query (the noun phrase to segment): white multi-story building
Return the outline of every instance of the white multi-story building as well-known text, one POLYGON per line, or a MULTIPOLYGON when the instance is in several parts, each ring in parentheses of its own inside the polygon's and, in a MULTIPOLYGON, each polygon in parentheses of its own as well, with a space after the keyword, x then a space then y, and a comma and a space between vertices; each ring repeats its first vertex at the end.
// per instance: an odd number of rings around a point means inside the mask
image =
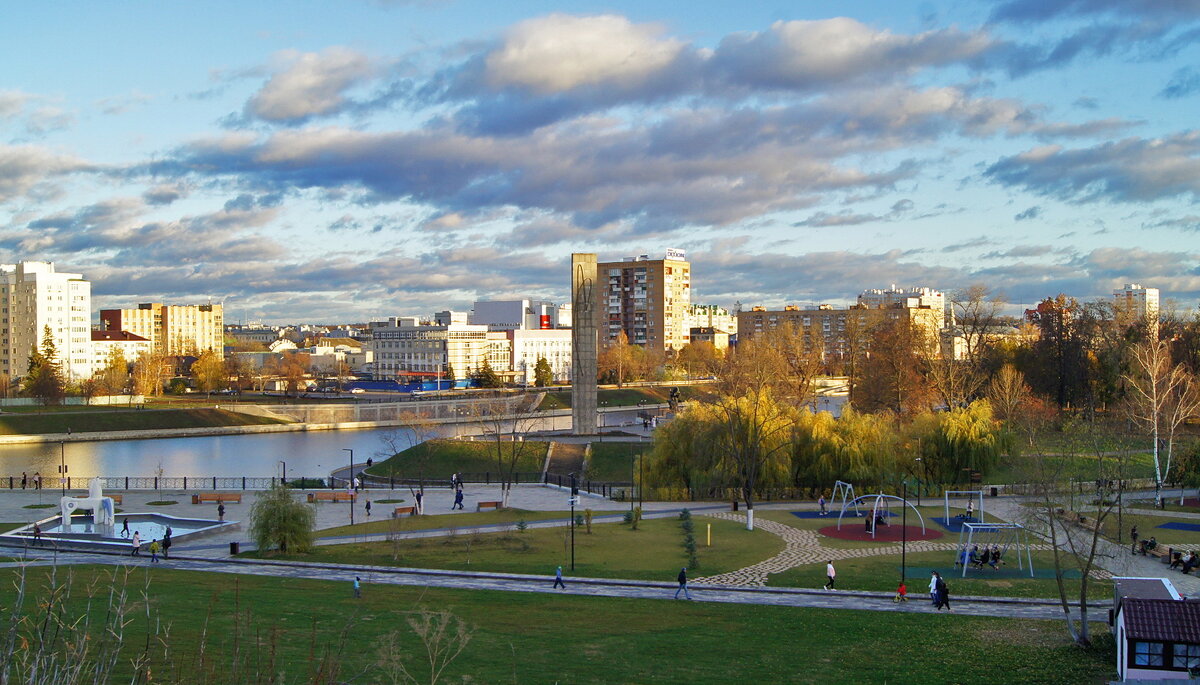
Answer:
POLYGON ((446 372, 447 366, 453 371, 455 378, 465 378, 488 362, 497 373, 505 373, 510 354, 508 340, 503 332, 489 332, 486 326, 466 324, 432 325, 373 325, 369 348, 374 354, 373 370, 377 380, 416 375, 436 377, 446 372))
POLYGON ((554 381, 570 381, 572 355, 571 332, 568 328, 558 330, 513 330, 507 332, 511 347, 511 358, 510 365, 517 382, 533 384, 535 380, 535 368, 539 358, 545 358, 549 364, 554 381))
POLYGON ((900 288, 893 285, 888 289, 872 289, 863 291, 857 298, 858 304, 871 309, 884 309, 898 306, 910 309, 923 309, 927 308, 933 311, 933 319, 937 330, 945 329, 945 319, 946 299, 943 292, 926 287, 900 288))
POLYGON ((91 305, 90 283, 81 274, 56 272, 52 262, 20 262, 14 265, 0 265, 0 371, 14 380, 27 374, 31 350, 42 345, 44 331, 49 328, 64 375, 69 380, 79 381, 92 376, 91 305))
POLYGON ((1117 307, 1126 309, 1136 317, 1157 323, 1160 311, 1160 291, 1156 288, 1148 288, 1136 283, 1123 284, 1123 289, 1112 291, 1117 307))
POLYGON ((148 339, 126 331, 99 331, 93 330, 91 333, 93 368, 96 372, 105 368, 114 350, 119 351, 122 359, 127 363, 134 363, 143 352, 149 353, 153 351, 153 342, 148 339))
POLYGON ((551 302, 526 299, 514 300, 476 301, 469 319, 470 324, 487 326, 492 330, 544 330, 570 327, 569 307, 566 311, 567 318, 566 325, 562 325, 563 308, 551 302))
POLYGON ((732 314, 725 308, 715 305, 691 304, 688 310, 688 320, 689 328, 715 329, 735 337, 738 331, 737 316, 732 314))

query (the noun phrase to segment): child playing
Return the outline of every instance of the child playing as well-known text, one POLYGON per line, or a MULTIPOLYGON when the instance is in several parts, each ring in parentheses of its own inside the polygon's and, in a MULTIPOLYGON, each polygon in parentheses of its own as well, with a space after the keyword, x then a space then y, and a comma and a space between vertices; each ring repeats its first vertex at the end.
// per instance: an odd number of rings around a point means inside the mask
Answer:
POLYGON ((893 600, 894 603, 907 602, 907 588, 905 583, 901 582, 898 588, 897 593, 893 600))

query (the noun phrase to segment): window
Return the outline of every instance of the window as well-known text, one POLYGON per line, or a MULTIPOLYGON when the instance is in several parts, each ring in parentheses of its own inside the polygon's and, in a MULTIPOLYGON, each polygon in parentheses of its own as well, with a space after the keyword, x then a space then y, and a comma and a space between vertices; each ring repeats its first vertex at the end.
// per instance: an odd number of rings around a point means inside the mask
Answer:
POLYGON ((1177 644, 1173 645, 1173 661, 1172 665, 1174 668, 1189 669, 1200 669, 1200 645, 1177 644))
POLYGON ((1164 644, 1160 642, 1134 642, 1133 647, 1133 664, 1136 666, 1163 666, 1163 660, 1164 644))

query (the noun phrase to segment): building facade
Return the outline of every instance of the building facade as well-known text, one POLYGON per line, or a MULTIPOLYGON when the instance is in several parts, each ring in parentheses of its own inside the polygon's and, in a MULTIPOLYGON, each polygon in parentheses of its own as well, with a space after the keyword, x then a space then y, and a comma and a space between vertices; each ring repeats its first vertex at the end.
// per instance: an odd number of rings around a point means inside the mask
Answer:
POLYGON ((1158 288, 1148 288, 1136 283, 1124 284, 1122 289, 1113 291, 1116 310, 1127 312, 1137 319, 1145 321, 1150 330, 1152 337, 1157 337, 1160 313, 1160 293, 1158 288))
POLYGON ((925 333, 932 354, 939 354, 939 325, 944 319, 943 310, 926 307, 910 307, 897 303, 887 306, 871 307, 861 304, 839 309, 824 303, 814 308, 801 308, 791 304, 780 310, 771 310, 758 306, 738 314, 739 340, 751 339, 768 331, 789 327, 803 335, 806 345, 821 344, 825 356, 845 357, 856 347, 868 347, 873 327, 883 322, 907 319, 925 333))
POLYGON ((150 340, 156 352, 170 356, 198 355, 210 349, 224 359, 224 333, 223 306, 219 304, 191 305, 165 305, 161 303, 144 303, 133 309, 115 309, 101 310, 100 317, 103 330, 126 331, 150 340))
POLYGON ((527 299, 513 300, 475 301, 469 320, 470 324, 487 326, 492 330, 546 330, 570 327, 568 308, 566 326, 562 325, 563 308, 552 302, 527 299))
POLYGON ((737 316, 731 313, 725 308, 715 305, 708 305, 694 304, 689 306, 689 328, 712 328, 725 333, 735 338, 738 331, 738 323, 737 316))
POLYGON ((929 324, 935 327, 935 331, 940 331, 946 327, 945 317, 946 299, 943 292, 926 287, 899 288, 894 285, 887 289, 872 289, 863 291, 857 298, 858 304, 873 309, 885 309, 897 307, 912 309, 926 309, 935 313, 933 320, 929 324))
POLYGON ((20 262, 14 265, 0 265, 0 370, 14 380, 27 374, 30 354, 34 347, 41 347, 45 330, 48 326, 66 380, 80 381, 90 377, 93 373, 90 317, 91 303, 90 283, 81 274, 56 272, 53 262, 20 262))
POLYGON ((623 331, 630 343, 661 352, 680 349, 690 341, 690 265, 681 251, 668 250, 667 258, 651 260, 648 255, 626 258, 619 262, 602 262, 597 264, 597 319, 599 343, 603 345, 615 342, 623 331))
POLYGON ((399 325, 373 326, 369 348, 373 355, 372 371, 377 379, 387 379, 416 374, 437 377, 451 370, 455 379, 467 378, 473 372, 483 368, 485 361, 499 374, 507 372, 510 355, 508 339, 504 332, 489 332, 486 326, 466 324, 444 325, 399 325))
POLYGON ((535 368, 539 358, 545 358, 550 367, 553 379, 557 382, 565 382, 570 380, 572 364, 572 335, 570 329, 556 330, 514 330, 506 332, 510 341, 511 357, 510 365, 517 383, 533 384, 535 380, 535 368))
POLYGON ((106 331, 91 331, 92 350, 93 360, 92 365, 94 370, 98 371, 106 367, 115 349, 126 363, 134 363, 143 352, 153 352, 153 344, 150 340, 126 331, 106 331))

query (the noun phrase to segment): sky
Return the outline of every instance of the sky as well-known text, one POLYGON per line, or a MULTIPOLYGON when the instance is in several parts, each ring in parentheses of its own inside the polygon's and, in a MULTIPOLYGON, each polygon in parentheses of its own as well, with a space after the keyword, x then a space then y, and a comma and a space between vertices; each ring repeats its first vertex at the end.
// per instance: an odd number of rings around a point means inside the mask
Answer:
POLYGON ((923 2, 476 2, 463 0, 258 2, 10 2, 0 9, 0 263, 39 259, 92 280, 94 309, 148 302, 225 302, 227 323, 349 322, 469 307, 475 299, 568 299, 570 252, 596 252, 602 261, 681 248, 692 262, 693 302, 734 306, 851 302, 863 288, 924 285, 949 292, 981 282, 1020 306, 1060 293, 1092 301, 1131 281, 1158 288, 1181 308, 1196 307, 1200 287, 1200 0, 1019 0, 923 2))

